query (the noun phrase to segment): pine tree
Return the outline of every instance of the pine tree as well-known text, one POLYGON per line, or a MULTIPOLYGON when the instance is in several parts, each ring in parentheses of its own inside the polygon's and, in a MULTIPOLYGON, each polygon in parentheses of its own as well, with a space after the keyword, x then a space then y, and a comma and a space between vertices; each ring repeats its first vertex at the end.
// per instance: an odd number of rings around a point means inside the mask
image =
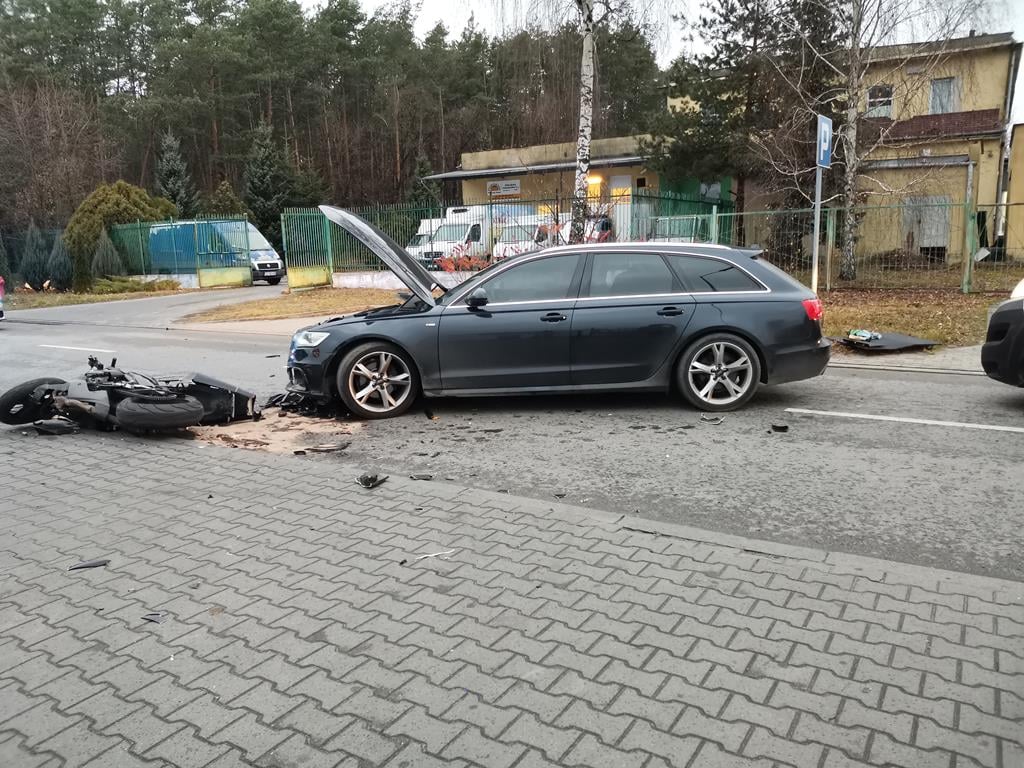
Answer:
POLYGON ((253 213, 253 222, 279 251, 281 247, 280 216, 283 208, 292 197, 292 174, 282 151, 273 138, 271 126, 264 122, 256 130, 245 169, 243 199, 253 213))
POLYGON ((42 290, 44 282, 48 279, 47 268, 48 254, 43 236, 38 227, 32 221, 27 232, 24 248, 20 264, 20 272, 23 279, 35 290, 42 290))
POLYGON ((436 182, 425 181, 424 177, 432 175, 433 169, 429 160, 425 155, 419 155, 416 161, 415 176, 407 197, 407 202, 419 208, 432 209, 442 205, 440 185, 436 182))
POLYGON ((229 181, 223 180, 211 195, 203 200, 200 209, 201 214, 208 216, 220 216, 229 217, 244 216, 251 217, 252 213, 235 192, 229 181))
POLYGON ((101 235, 92 260, 92 272, 94 277, 99 278, 125 275, 126 273, 123 263, 115 247, 105 229, 101 235))
POLYGON ((12 274, 13 270, 7 251, 4 245, 2 236, 0 236, 0 275, 8 290, 13 290, 12 274))
POLYGON ((73 281, 73 265, 67 248, 62 236, 57 236, 54 241, 47 264, 47 272, 53 288, 60 291, 66 291, 70 289, 73 281))
POLYGON ((196 211, 198 203, 198 196, 195 189, 185 160, 181 152, 179 140, 169 131, 161 137, 160 151, 155 173, 156 194, 171 201, 177 208, 181 218, 192 218, 196 211))

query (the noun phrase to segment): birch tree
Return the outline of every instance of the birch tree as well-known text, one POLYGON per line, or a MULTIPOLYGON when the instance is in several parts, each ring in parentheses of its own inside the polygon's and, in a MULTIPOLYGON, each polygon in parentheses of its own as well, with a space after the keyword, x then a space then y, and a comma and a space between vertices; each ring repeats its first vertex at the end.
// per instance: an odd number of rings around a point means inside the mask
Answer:
MULTIPOLYGON (((591 145, 595 120, 595 94, 598 71, 599 52, 596 43, 598 30, 616 22, 629 22, 649 31, 653 25, 647 21, 657 12, 659 19, 671 18, 672 0, 540 0, 530 0, 524 5, 516 0, 497 0, 500 15, 504 18, 527 19, 534 24, 539 17, 557 25, 570 20, 579 31, 581 48, 578 90, 579 90, 570 243, 583 242, 588 212, 588 180, 591 162, 591 145)), ((610 62, 611 67, 619 62, 610 62)))

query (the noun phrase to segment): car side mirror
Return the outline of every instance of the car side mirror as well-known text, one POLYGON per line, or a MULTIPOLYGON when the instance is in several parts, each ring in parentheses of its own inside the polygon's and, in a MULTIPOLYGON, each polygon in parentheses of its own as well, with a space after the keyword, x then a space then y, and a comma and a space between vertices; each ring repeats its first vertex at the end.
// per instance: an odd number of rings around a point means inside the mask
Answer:
POLYGON ((475 309, 483 306, 487 304, 489 300, 485 290, 482 288, 478 288, 470 293, 466 300, 467 306, 471 309, 475 309))

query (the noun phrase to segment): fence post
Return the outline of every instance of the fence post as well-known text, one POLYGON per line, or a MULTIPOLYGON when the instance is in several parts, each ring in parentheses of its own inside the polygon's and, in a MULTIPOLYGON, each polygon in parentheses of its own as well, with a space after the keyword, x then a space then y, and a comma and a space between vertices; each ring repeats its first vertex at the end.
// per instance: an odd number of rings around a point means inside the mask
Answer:
POLYGON ((828 293, 831 289, 831 272, 834 242, 835 240, 835 226, 836 212, 835 208, 829 207, 826 212, 826 274, 825 289, 828 293))
MULTIPOLYGON (((286 215, 285 213, 280 213, 280 224, 282 243, 282 249, 284 252, 284 256, 285 264, 288 265, 288 242, 285 219, 286 215)), ((248 233, 246 230, 246 237, 248 240, 248 233)), ((290 294, 290 287, 289 292, 290 294)))
MULTIPOLYGON (((327 265, 329 274, 333 274, 333 249, 331 235, 330 222, 322 212, 319 214, 323 224, 323 232, 327 257, 327 265)), ((430 239, 432 245, 433 232, 431 230, 430 239)))
POLYGON ((141 221, 137 220, 136 224, 137 236, 140 259, 140 267, 145 268, 145 252, 143 246, 141 231, 141 221))
POLYGON ((974 165, 973 161, 969 161, 967 166, 966 185, 966 192, 963 206, 964 210, 963 256, 964 262, 961 289, 963 294, 971 293, 973 274, 973 261, 971 247, 970 227, 971 223, 971 203, 973 195, 973 179, 974 165))
POLYGON ((711 220, 710 242, 717 244, 718 242, 718 206, 715 204, 712 205, 711 220))

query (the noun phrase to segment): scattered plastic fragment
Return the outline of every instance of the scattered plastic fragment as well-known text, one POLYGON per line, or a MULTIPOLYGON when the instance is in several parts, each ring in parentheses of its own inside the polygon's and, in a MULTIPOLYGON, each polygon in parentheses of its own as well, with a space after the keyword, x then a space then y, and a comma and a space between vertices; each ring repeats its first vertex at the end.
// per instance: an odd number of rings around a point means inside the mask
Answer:
POLYGON ((707 414, 701 414, 700 422, 712 425, 718 425, 722 424, 725 420, 723 416, 710 416, 707 414))
POLYGON ((306 450, 298 449, 293 451, 293 454, 297 456, 304 456, 307 454, 306 450))
POLYGON ((785 424, 776 424, 772 423, 771 428, 772 432, 781 433, 785 433, 789 431, 789 426, 785 424))
POLYGON ((108 559, 95 559, 97 560, 84 561, 71 566, 67 569, 70 571, 95 568, 107 565, 111 561, 108 559))
POLYGON ((168 615, 166 611, 153 611, 143 614, 141 618, 145 621, 158 624, 163 623, 168 615))
POLYGON ((80 432, 80 428, 78 424, 71 420, 63 417, 56 417, 49 419, 35 421, 32 426, 39 435, 55 435, 74 434, 80 432))
POLYGON ((433 479, 433 475, 426 473, 418 473, 410 475, 410 479, 417 480, 428 481, 433 479))
POLYGON ((448 560, 450 555, 454 554, 457 550, 454 549, 435 553, 424 554, 416 557, 415 560, 417 561, 430 558, 438 558, 444 560, 448 560))
POLYGON ((389 476, 366 473, 357 477, 357 483, 361 485, 363 488, 370 489, 377 487, 387 480, 389 476))
POLYGON ((351 442, 345 442, 341 443, 328 443, 315 445, 308 448, 306 450, 320 453, 335 452, 344 450, 350 446, 351 442))

